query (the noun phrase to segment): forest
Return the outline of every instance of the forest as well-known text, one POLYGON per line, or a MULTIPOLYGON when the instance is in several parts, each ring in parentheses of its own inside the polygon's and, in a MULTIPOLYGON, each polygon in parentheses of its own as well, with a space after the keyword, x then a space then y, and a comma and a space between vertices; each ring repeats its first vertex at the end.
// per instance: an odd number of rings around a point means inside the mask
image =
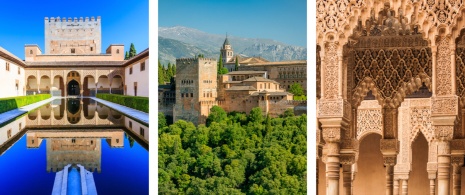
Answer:
POLYGON ((249 115, 237 112, 226 113, 221 107, 213 106, 205 124, 196 127, 193 123, 179 120, 169 126, 163 114, 159 112, 159 142, 158 157, 159 175, 158 186, 159 194, 306 194, 306 156, 307 152, 306 145, 306 129, 307 122, 306 115, 294 116, 293 110, 287 110, 282 116, 274 118, 262 115, 261 108, 253 108, 249 115))

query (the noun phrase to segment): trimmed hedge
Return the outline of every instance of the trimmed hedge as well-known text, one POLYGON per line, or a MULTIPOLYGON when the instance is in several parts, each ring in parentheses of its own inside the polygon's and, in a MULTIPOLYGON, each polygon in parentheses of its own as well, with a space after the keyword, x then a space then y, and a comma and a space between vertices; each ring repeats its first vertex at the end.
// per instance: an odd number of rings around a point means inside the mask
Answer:
POLYGON ((122 105, 138 110, 144 112, 149 113, 149 98, 147 97, 129 96, 113 94, 96 94, 96 97, 105 100, 122 105))
POLYGON ((21 96, 4 98, 0 98, 0 113, 6 112, 15 109, 34 103, 50 98, 51 98, 51 94, 39 94, 37 95, 21 96))

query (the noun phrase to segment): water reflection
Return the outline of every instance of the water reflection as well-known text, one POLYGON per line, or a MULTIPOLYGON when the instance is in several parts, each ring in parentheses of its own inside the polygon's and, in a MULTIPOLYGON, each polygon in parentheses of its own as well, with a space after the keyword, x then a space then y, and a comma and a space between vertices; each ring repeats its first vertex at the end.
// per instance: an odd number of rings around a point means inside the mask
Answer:
MULTIPOLYGON (((91 99, 57 99, 49 104, 45 105, 10 123, 0 125, 0 164, 5 163, 18 166, 0 167, 0 172, 22 169, 24 165, 20 166, 21 158, 26 155, 31 159, 27 162, 46 162, 46 164, 34 163, 33 170, 40 170, 34 176, 20 177, 19 173, 16 180, 11 178, 7 181, 0 181, 10 185, 18 185, 22 183, 40 183, 45 186, 45 193, 52 189, 55 176, 51 178, 47 175, 54 175, 66 166, 79 164, 89 171, 93 172, 98 193, 105 193, 116 194, 131 191, 135 188, 142 194, 148 193, 148 125, 140 123, 122 114, 91 99), (147 178, 147 180, 137 181, 123 174, 130 173, 137 178, 147 178), (125 170, 125 167, 133 167, 132 170, 125 170), (138 147, 132 148, 137 143, 138 147), (20 158, 14 156, 23 156, 20 158)), ((21 194, 30 194, 36 192, 24 190, 21 194)))

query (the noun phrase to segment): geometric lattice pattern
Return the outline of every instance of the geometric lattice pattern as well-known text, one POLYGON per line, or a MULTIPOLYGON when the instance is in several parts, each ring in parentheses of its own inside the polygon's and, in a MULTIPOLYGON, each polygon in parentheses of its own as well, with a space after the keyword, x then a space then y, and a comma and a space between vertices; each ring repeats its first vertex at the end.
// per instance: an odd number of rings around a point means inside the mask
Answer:
POLYGON ((405 82, 409 82, 411 78, 423 73, 427 74, 430 77, 432 77, 432 54, 430 49, 426 47, 421 48, 399 48, 371 49, 355 50, 354 54, 355 58, 353 73, 354 75, 355 86, 356 86, 367 77, 372 78, 382 97, 385 98, 390 97, 391 99, 395 95, 395 91, 405 82))

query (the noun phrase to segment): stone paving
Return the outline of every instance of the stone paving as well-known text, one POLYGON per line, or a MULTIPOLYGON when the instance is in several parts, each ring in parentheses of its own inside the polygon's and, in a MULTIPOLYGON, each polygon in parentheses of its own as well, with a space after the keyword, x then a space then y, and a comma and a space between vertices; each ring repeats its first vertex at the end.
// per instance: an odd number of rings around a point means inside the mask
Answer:
POLYGON ((149 114, 144 112, 140 111, 118 104, 108 101, 99 98, 93 97, 88 97, 90 98, 105 105, 122 113, 138 120, 139 120, 144 123, 149 124, 149 114))
POLYGON ((0 125, 17 117, 28 112, 37 108, 56 99, 60 99, 62 97, 51 97, 51 98, 44 100, 31 104, 12 110, 5 112, 0 114, 0 125))

